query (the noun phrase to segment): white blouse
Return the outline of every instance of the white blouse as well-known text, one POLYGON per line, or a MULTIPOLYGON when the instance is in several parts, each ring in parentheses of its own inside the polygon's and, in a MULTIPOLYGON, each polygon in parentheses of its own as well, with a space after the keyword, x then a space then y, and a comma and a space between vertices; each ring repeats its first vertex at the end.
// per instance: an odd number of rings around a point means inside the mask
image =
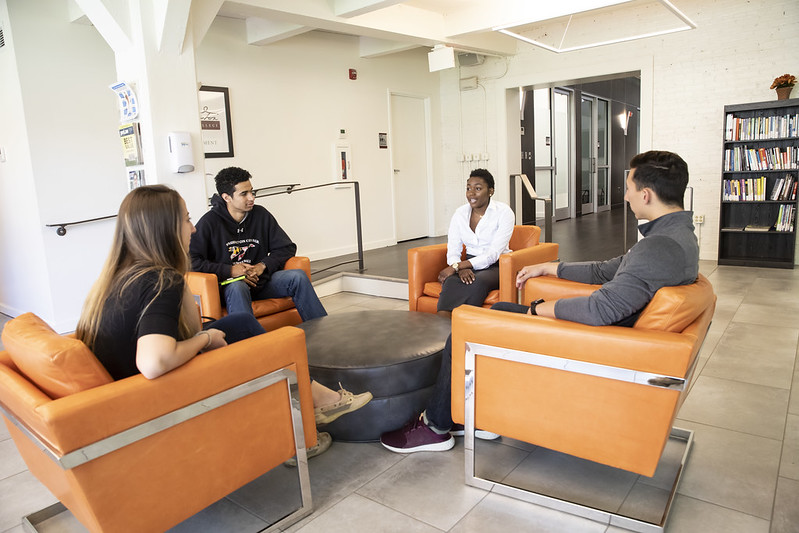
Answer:
POLYGON ((483 270, 498 261, 500 255, 509 251, 508 244, 514 228, 515 216, 510 207, 504 203, 491 200, 483 216, 478 223, 473 233, 470 227, 471 207, 468 203, 458 208, 452 218, 448 233, 447 260, 448 265, 461 261, 461 253, 465 244, 467 254, 475 256, 470 260, 474 270, 483 270))

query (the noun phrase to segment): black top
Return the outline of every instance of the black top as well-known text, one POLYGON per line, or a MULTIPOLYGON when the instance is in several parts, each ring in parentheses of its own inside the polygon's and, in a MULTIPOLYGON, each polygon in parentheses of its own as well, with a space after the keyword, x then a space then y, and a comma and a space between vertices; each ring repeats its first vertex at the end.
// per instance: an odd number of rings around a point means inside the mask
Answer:
POLYGON ((163 290, 153 301, 158 277, 157 272, 148 272, 135 281, 120 294, 117 288, 106 300, 94 345, 94 353, 115 380, 121 379, 140 373, 136 365, 136 347, 138 338, 148 334, 160 334, 167 335, 179 340, 179 319, 184 287, 183 277, 176 273, 171 278, 171 285, 163 290))
POLYGON ((211 199, 212 209, 202 216, 196 225, 196 233, 192 235, 189 249, 193 271, 216 274, 220 281, 230 277, 232 265, 238 263, 256 264, 262 262, 267 267, 257 283, 259 288, 267 283, 272 273, 281 270, 288 259, 294 256, 297 248, 272 214, 262 206, 256 205, 241 222, 236 222, 228 212, 226 202, 216 193, 211 199))

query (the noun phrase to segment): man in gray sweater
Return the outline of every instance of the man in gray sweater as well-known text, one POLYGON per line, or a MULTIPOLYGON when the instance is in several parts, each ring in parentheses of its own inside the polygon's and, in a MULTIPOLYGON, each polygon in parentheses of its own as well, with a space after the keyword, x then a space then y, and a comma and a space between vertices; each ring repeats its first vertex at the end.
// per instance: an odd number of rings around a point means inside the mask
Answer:
MULTIPOLYGON (((635 156, 631 161, 625 197, 637 219, 648 221, 638 227, 645 238, 636 243, 626 254, 604 262, 546 263, 524 267, 518 274, 516 280, 517 287, 521 288, 527 279, 543 275, 553 275, 563 279, 592 284, 602 284, 601 288, 588 297, 562 299, 555 302, 535 301, 524 312, 593 325, 633 325, 639 314, 661 287, 689 284, 696 280, 698 273, 698 245, 692 221, 692 213, 683 209, 683 197, 688 181, 687 164, 676 154, 663 151, 649 151, 635 156)), ((494 308, 505 310, 523 311, 508 304, 497 304, 494 308)))
MULTIPOLYGON (((636 243, 625 255, 603 262, 545 263, 527 266, 520 270, 515 281, 520 289, 528 278, 551 275, 570 280, 603 286, 589 296, 563 299, 553 302, 537 300, 528 306, 503 302, 494 305, 492 309, 540 315, 592 325, 612 325, 632 326, 643 309, 661 287, 694 283, 698 274, 698 245, 692 221, 692 213, 683 209, 683 198, 689 177, 686 162, 674 153, 663 151, 649 151, 635 156, 631 161, 625 198, 636 217, 647 222, 638 227, 645 238, 636 243)), ((423 413, 400 429, 383 434, 380 441, 387 449, 400 453, 449 450, 454 444, 453 435, 463 434, 462 427, 454 428, 451 416, 451 337, 445 345, 440 372, 433 393, 423 413)), ((474 434, 479 438, 496 438, 496 435, 478 431, 474 434)))

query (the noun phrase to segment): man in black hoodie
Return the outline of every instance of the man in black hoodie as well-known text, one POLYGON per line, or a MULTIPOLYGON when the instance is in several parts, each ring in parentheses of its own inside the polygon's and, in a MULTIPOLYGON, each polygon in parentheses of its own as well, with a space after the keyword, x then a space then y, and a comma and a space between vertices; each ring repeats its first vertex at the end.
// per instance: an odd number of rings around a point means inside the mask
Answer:
POLYGON ((229 167, 220 171, 215 178, 217 193, 211 199, 211 209, 196 223, 196 233, 192 235, 189 249, 192 269, 196 271, 216 274, 220 281, 244 276, 241 280, 230 282, 220 287, 228 313, 241 312, 252 313, 252 300, 291 296, 303 321, 327 315, 304 270, 283 270, 286 261, 295 255, 297 247, 279 225, 273 215, 263 207, 256 204, 249 171, 236 167, 229 167))

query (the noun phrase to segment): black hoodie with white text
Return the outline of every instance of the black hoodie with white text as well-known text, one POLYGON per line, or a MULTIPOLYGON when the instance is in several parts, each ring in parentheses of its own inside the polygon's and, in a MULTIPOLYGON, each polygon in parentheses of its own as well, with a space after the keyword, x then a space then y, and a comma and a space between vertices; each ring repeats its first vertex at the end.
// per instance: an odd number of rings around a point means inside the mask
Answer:
POLYGON ((191 238, 189 250, 192 271, 215 273, 220 281, 231 277, 231 267, 239 262, 254 265, 262 261, 266 267, 257 284, 259 288, 265 285, 273 273, 282 269, 288 259, 295 255, 297 247, 277 222, 274 216, 262 206, 255 205, 241 222, 236 222, 228 211, 226 203, 217 193, 211 199, 211 210, 201 217, 196 226, 196 231, 191 238))

